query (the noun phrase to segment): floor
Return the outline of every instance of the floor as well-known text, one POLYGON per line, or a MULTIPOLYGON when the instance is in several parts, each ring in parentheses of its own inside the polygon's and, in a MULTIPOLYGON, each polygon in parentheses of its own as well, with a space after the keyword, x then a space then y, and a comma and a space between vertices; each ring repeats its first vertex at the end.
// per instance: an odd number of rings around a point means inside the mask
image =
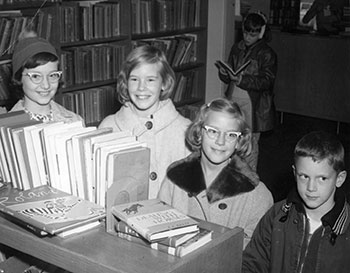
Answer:
POLYGON ((278 113, 279 119, 277 126, 273 131, 262 133, 259 144, 259 154, 258 173, 261 179, 272 192, 275 202, 284 199, 289 191, 295 184, 292 172, 293 156, 293 150, 298 140, 307 133, 314 130, 323 130, 337 134, 344 146, 345 150, 345 160, 348 172, 348 178, 342 187, 350 198, 350 124, 340 123, 335 122, 284 113, 278 113))

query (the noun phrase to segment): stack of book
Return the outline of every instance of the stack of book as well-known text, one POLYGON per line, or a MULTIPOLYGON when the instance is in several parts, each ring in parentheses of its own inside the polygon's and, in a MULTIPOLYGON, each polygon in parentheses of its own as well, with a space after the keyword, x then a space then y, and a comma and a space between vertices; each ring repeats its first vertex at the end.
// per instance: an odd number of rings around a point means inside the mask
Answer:
POLYGON ((176 256, 181 257, 197 249, 211 241, 212 237, 212 231, 200 228, 197 221, 184 214, 158 199, 145 200, 112 206, 111 211, 111 215, 107 215, 107 225, 114 222, 114 230, 109 230, 110 233, 116 235, 121 238, 176 256))
POLYGON ((100 224, 100 220, 105 218, 105 211, 104 207, 98 205, 54 188, 47 185, 40 186, 35 188, 24 191, 12 188, 11 185, 6 185, 0 189, 0 215, 7 219, 28 229, 39 236, 54 235, 65 237, 88 230, 97 226, 100 224))

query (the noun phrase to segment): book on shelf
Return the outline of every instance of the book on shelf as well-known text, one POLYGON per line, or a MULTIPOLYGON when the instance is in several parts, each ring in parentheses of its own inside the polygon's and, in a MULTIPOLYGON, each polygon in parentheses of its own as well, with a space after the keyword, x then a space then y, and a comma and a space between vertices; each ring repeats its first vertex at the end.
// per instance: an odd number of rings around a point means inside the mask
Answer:
POLYGON ((226 63, 226 62, 219 60, 218 59, 215 63, 215 65, 218 69, 222 69, 226 71, 226 73, 228 73, 232 75, 232 76, 236 76, 240 74, 243 70, 247 68, 247 67, 251 62, 251 60, 249 60, 243 64, 236 70, 234 71, 231 66, 226 63))
POLYGON ((18 124, 13 126, 8 127, 10 136, 12 140, 14 151, 14 155, 16 168, 18 172, 19 184, 21 189, 25 190, 34 187, 35 182, 32 175, 32 171, 30 163, 31 159, 27 149, 27 144, 24 135, 24 128, 41 123, 41 121, 31 120, 22 124, 18 124))
POLYGON ((111 213, 117 218, 125 222, 142 236, 142 237, 151 242, 171 236, 198 231, 198 222, 174 208, 158 199, 150 199, 148 200, 143 200, 112 206, 111 213))
MULTIPOLYGON (((146 144, 132 139, 133 137, 129 137, 121 138, 119 143, 115 143, 111 145, 105 145, 99 148, 96 154, 99 159, 99 165, 96 165, 96 168, 98 176, 96 177, 97 191, 100 194, 97 197, 97 202, 102 205, 105 206, 106 191, 108 187, 107 175, 112 176, 108 172, 108 168, 110 164, 109 159, 112 154, 124 151, 128 152, 131 149, 141 147, 146 147, 146 144)), ((135 165, 135 168, 139 163, 135 159, 129 163, 129 168, 135 165)), ((117 167, 115 164, 114 166, 116 169, 117 167)), ((146 159, 149 161, 149 158, 146 159)))
POLYGON ((145 200, 148 198, 149 184, 150 156, 150 149, 142 145, 113 152, 108 155, 107 162, 106 191, 106 211, 107 215, 106 220, 106 231, 111 233, 114 229, 114 218, 111 213, 110 209, 115 205, 132 202, 132 201, 145 200))
POLYGON ((54 188, 48 185, 44 185, 35 188, 23 191, 15 189, 9 186, 0 191, 0 211, 4 217, 21 225, 29 229, 38 235, 44 236, 48 234, 52 235, 91 223, 105 218, 105 209, 98 205, 54 188))
POLYGON ((121 232, 118 231, 116 235, 120 238, 127 240, 131 242, 146 246, 159 251, 178 257, 182 257, 198 249, 208 243, 212 240, 212 235, 213 231, 201 228, 199 228, 199 232, 195 233, 193 236, 177 246, 171 246, 157 242, 151 243, 141 237, 134 236, 130 234, 121 232))
POLYGON ((2 171, 1 176, 4 182, 12 182, 12 180, 15 184, 18 180, 16 178, 14 155, 13 151, 13 147, 11 146, 10 137, 9 138, 7 127, 17 124, 25 123, 30 121, 30 116, 23 111, 18 111, 14 112, 10 112, 6 113, 0 115, 0 145, 3 147, 0 147, 0 153, 1 159, 0 157, 1 171, 2 171))
MULTIPOLYGON (((161 244, 167 246, 176 247, 182 244, 190 239, 196 235, 199 231, 194 231, 196 232, 192 232, 173 236, 168 237, 161 240, 157 241, 158 244, 161 244)), ((142 236, 129 226, 123 221, 115 221, 114 228, 117 233, 119 233, 126 234, 131 236, 141 238, 143 241, 144 239, 142 236)))
MULTIPOLYGON (((64 185, 61 185, 57 159, 56 155, 56 151, 57 145, 55 142, 55 137, 60 134, 73 130, 77 128, 84 128, 82 121, 75 121, 75 122, 59 124, 51 126, 47 126, 43 127, 41 134, 43 146, 43 150, 47 161, 48 172, 51 185, 58 189, 63 190, 64 185)), ((68 183, 65 180, 64 183, 68 183)))

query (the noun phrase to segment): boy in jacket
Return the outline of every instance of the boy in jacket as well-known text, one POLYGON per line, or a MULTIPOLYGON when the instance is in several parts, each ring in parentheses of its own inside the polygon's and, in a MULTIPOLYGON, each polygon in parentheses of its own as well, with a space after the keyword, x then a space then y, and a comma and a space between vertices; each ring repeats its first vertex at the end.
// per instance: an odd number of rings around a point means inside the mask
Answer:
POLYGON ((344 147, 334 135, 320 131, 308 133, 297 143, 294 153, 294 163, 293 170, 297 186, 297 190, 292 191, 286 200, 277 203, 266 213, 257 226, 251 240, 243 254, 242 272, 277 273, 298 272, 310 273, 349 272, 350 264, 350 248, 349 205, 346 200, 345 195, 340 188, 344 182, 347 174, 344 162, 344 147))

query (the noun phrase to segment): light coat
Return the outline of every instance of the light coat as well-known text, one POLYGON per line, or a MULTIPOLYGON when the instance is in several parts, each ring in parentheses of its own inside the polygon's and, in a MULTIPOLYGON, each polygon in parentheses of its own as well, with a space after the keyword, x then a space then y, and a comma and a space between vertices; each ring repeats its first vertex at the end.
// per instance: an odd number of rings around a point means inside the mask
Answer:
POLYGON ((149 198, 156 198, 161 184, 166 174, 166 170, 171 163, 185 157, 190 153, 185 144, 185 132, 191 121, 185 118, 176 110, 174 105, 170 99, 160 102, 160 107, 152 116, 145 118, 141 118, 133 111, 130 102, 126 103, 118 112, 105 118, 99 126, 99 128, 111 127, 115 131, 130 131, 137 136, 139 141, 145 142, 150 149, 151 153, 150 160, 149 191, 149 198))
POLYGON ((159 195, 160 199, 178 209, 184 213, 194 217, 232 228, 237 226, 243 228, 245 233, 244 246, 248 243, 256 226, 260 219, 273 204, 273 199, 272 195, 265 185, 261 182, 255 172, 251 170, 247 163, 237 156, 233 156, 230 163, 219 174, 212 183, 208 189, 206 186, 204 176, 200 163, 200 157, 197 153, 193 153, 188 157, 175 163, 170 166, 167 172, 167 176, 162 185, 159 195))

